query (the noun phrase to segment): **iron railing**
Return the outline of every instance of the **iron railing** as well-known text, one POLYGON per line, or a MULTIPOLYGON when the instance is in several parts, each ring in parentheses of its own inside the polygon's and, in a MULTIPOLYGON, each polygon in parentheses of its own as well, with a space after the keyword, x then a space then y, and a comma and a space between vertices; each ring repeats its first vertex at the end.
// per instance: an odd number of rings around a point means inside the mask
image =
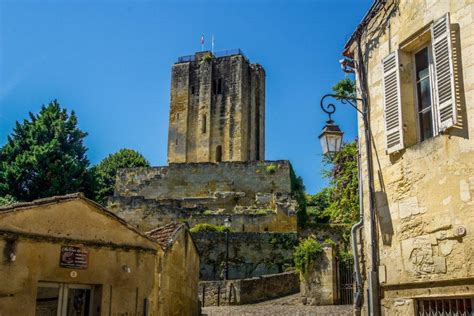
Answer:
MULTIPOLYGON (((212 55, 216 58, 226 57, 236 55, 241 55, 247 60, 248 60, 244 54, 243 53, 241 49, 232 49, 228 50, 225 50, 212 53, 214 54, 212 55)), ((182 56, 178 58, 178 63, 191 62, 196 60, 196 59, 195 55, 185 55, 187 56, 182 56)))

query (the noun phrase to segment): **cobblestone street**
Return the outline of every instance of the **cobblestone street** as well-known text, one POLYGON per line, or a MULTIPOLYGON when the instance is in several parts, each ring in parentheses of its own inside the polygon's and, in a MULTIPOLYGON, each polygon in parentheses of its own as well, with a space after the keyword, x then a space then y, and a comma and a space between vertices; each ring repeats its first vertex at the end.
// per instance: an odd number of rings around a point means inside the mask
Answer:
POLYGON ((242 305, 240 306, 207 307, 203 309, 202 315, 213 316, 237 316, 272 315, 283 315, 306 316, 347 316, 352 315, 352 305, 324 306, 285 305, 242 305))
POLYGON ((352 305, 315 306, 308 306, 299 304, 299 294, 298 294, 256 304, 235 306, 218 306, 205 307, 202 312, 202 315, 211 316, 258 316, 262 315, 266 316, 275 315, 281 316, 285 315, 300 316, 348 316, 352 315, 352 305))

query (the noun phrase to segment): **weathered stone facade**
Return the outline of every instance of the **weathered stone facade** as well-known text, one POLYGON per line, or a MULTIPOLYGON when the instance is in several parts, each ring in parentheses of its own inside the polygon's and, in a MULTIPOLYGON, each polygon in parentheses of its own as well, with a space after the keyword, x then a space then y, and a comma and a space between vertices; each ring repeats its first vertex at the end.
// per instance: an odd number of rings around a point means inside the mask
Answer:
POLYGON ((296 231, 296 202, 292 199, 291 184, 291 166, 288 161, 266 162, 225 162, 221 163, 173 164, 167 167, 128 169, 119 172, 116 184, 115 196, 110 198, 108 207, 130 223, 146 231, 173 221, 186 221, 192 226, 199 223, 208 223, 222 225, 226 216, 232 215, 232 231, 276 231, 287 232, 296 231))
POLYGON ((265 76, 263 68, 257 64, 251 64, 239 50, 235 50, 220 57, 215 56, 210 52, 200 52, 190 58, 186 58, 173 65, 171 84, 171 99, 168 144, 168 163, 214 162, 227 161, 243 161, 264 160, 265 76))
POLYGON ((198 284, 199 256, 189 233, 185 228, 172 235, 174 240, 166 240, 166 247, 141 233, 130 225, 96 203, 85 198, 80 194, 69 194, 0 208, 0 252, 2 257, 0 267, 0 301, 0 315, 52 315, 70 313, 86 315, 90 310, 95 315, 198 315, 198 284))
MULTIPOLYGON (((387 315, 413 315, 417 313, 420 298, 474 297, 474 216, 474 140, 474 63, 472 57, 474 50, 474 1, 455 1, 435 0, 431 1, 387 1, 383 10, 375 15, 362 37, 361 46, 367 69, 371 129, 375 143, 373 153, 375 180, 379 264, 378 265, 382 311, 387 315), (449 73, 449 64, 436 64, 431 70, 432 82, 436 87, 443 78, 453 81, 454 91, 453 96, 456 108, 454 120, 456 124, 443 131, 443 117, 447 114, 441 110, 439 129, 434 136, 421 141, 416 106, 415 60, 414 54, 424 47, 439 50, 447 47, 433 47, 433 28, 437 33, 439 25, 443 27, 449 12, 448 29, 449 57, 453 62, 453 72, 449 73), (395 71, 399 71, 400 129, 402 137, 399 149, 389 154, 386 150, 387 134, 385 130, 383 69, 382 65, 384 58, 394 52, 398 52, 399 60, 395 71), (449 78, 438 74, 447 69, 449 78), (373 32, 378 25, 379 31, 373 32)), ((367 272, 371 261, 369 211, 367 206, 364 211, 364 224, 363 266, 367 272)), ((367 169, 365 151, 362 155, 364 178, 364 205, 368 206, 367 169)), ((434 89, 432 101, 435 107, 442 107, 437 94, 447 92, 434 89)), ((358 58, 356 42, 346 49, 346 54, 358 58)), ((359 121, 360 134, 363 134, 362 121, 359 121)))

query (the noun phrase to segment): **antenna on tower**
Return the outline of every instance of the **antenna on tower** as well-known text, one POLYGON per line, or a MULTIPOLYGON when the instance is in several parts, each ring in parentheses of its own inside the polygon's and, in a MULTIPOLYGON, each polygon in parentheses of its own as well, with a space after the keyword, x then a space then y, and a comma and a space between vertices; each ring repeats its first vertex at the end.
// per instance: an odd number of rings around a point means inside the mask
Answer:
POLYGON ((204 34, 202 34, 201 39, 201 51, 204 51, 204 34))

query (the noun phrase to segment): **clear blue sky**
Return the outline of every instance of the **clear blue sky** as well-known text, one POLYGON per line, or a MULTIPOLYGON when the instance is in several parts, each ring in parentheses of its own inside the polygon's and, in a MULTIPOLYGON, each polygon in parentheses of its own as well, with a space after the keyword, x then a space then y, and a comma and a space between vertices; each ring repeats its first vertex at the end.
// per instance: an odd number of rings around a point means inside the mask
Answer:
MULTIPOLYGON (((290 159, 298 175, 303 177, 308 191, 314 193, 327 184, 321 177, 321 150, 317 137, 326 119, 319 107, 320 96, 331 91, 332 85, 345 76, 340 70, 338 62, 344 44, 371 4, 371 0, 281 1, 75 1, 12 1, 0 0, 0 145, 4 144, 16 121, 26 119, 29 111, 37 113, 42 105, 55 98, 65 107, 77 112, 80 128, 89 133, 85 141, 90 161, 95 164, 107 155, 125 147, 138 150, 154 165, 166 165, 166 158, 171 66, 179 56, 191 54, 200 49, 200 34, 205 33, 206 48, 210 49, 211 35, 215 35, 215 51, 240 47, 251 61, 262 64, 266 71, 266 159, 290 159)), ((356 136, 356 112, 341 105, 335 118, 345 133, 346 141, 356 136)))

